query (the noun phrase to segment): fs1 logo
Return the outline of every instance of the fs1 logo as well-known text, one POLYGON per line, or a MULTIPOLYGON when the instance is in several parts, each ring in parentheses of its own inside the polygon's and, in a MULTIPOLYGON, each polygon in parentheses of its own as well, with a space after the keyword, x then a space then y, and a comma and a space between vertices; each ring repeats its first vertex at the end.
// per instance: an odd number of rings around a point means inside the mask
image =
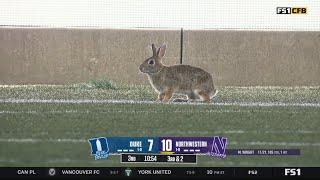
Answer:
POLYGON ((211 156, 215 156, 225 158, 226 156, 226 152, 227 138, 216 136, 215 136, 213 141, 212 148, 210 154, 211 156))
POLYGON ((307 8, 305 7, 277 7, 276 12, 278 14, 307 14, 307 8))
POLYGON ((109 150, 107 138, 103 137, 101 137, 97 138, 89 139, 89 142, 91 146, 91 155, 93 155, 95 156, 95 160, 103 159, 107 158, 109 154, 109 150))
POLYGON ((301 169, 299 168, 285 168, 285 173, 284 171, 285 176, 301 176, 301 169))

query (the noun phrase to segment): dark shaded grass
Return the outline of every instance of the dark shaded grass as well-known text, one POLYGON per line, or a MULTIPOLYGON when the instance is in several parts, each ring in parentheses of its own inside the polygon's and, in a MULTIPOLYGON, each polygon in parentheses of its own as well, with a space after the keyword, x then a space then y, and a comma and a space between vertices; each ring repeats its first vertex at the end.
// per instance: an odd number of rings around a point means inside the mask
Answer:
POLYGON ((320 113, 319 108, 313 107, 255 107, 188 105, 158 104, 37 104, 24 104, 2 103, 0 107, 0 120, 1 128, 0 135, 1 139, 15 138, 20 139, 31 138, 43 140, 42 142, 30 143, 0 142, 0 156, 1 166, 119 166, 135 166, 119 163, 119 157, 111 157, 107 160, 94 161, 90 154, 90 147, 88 142, 80 142, 72 143, 48 141, 58 139, 75 139, 86 140, 93 137, 104 136, 210 136, 220 135, 227 137, 230 143, 227 148, 300 148, 303 154, 298 157, 230 157, 223 159, 200 156, 198 166, 280 166, 286 164, 292 166, 320 166, 319 146, 291 146, 267 145, 263 146, 249 145, 248 142, 282 142, 319 143, 320 135, 320 113), (233 131, 243 131, 243 133, 233 133, 233 131))

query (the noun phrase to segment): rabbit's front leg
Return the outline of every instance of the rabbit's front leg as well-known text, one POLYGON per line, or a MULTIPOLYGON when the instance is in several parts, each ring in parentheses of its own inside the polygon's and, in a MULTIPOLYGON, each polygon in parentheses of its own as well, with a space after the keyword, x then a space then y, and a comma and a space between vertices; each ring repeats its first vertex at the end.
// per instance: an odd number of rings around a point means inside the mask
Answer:
POLYGON ((172 89, 168 89, 165 93, 164 97, 162 101, 165 102, 169 102, 170 98, 171 99, 173 95, 173 90, 172 89))
POLYGON ((165 93, 160 92, 158 95, 158 97, 156 101, 157 102, 162 102, 164 98, 165 94, 165 93))

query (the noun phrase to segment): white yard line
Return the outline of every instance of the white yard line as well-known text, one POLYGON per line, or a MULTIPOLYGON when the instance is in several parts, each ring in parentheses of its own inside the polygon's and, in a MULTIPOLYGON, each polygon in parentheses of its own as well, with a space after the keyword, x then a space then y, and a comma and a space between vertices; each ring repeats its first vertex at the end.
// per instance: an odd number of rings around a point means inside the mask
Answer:
POLYGON ((106 163, 106 161, 105 161, 83 160, 74 159, 66 158, 48 159, 49 160, 43 159, 45 160, 32 159, 32 161, 28 160, 25 161, 21 159, 9 159, 1 158, 0 161, 0 163, 16 163, 14 164, 22 163, 26 163, 30 164, 35 163, 40 164, 63 163, 80 163, 93 164, 97 164, 106 163))
POLYGON ((311 143, 309 142, 272 142, 258 141, 246 142, 242 142, 230 141, 232 142, 228 142, 228 144, 233 145, 239 145, 256 146, 280 146, 287 147, 291 146, 295 147, 310 146, 316 146, 316 147, 320 146, 320 142, 311 143))
MULTIPOLYGON (((86 104, 84 103, 93 104, 164 104, 159 102, 151 101, 128 100, 103 100, 81 99, 73 100, 63 99, 0 99, 0 103, 38 103, 59 104, 86 104)), ((176 102, 172 102, 168 104, 183 105, 207 105, 228 106, 238 106, 255 107, 259 106, 266 107, 286 107, 290 106, 303 107, 320 107, 320 103, 293 103, 271 102, 227 102, 213 103, 191 102, 186 103, 176 102)))
POLYGON ((36 143, 47 142, 64 143, 85 143, 90 142, 86 139, 42 139, 26 138, 7 138, 9 139, 4 138, 0 138, 0 142, 11 143, 36 143))
MULTIPOLYGON (((254 134, 252 135, 261 134, 287 134, 291 135, 306 134, 320 134, 320 131, 318 130, 262 130, 264 131, 260 130, 214 130, 212 131, 186 131, 185 134, 187 136, 192 136, 196 134, 199 136, 199 135, 206 136, 209 134, 215 134, 219 135, 224 134, 254 134)), ((176 131, 168 131, 165 133, 171 134, 176 133, 176 131)))
MULTIPOLYGON (((105 164, 108 162, 104 161, 84 160, 66 158, 48 159, 50 160, 44 159, 41 160, 37 159, 33 159, 33 161, 19 159, 7 158, 0 158, 0 163, 12 163, 19 164, 17 163, 28 164, 26 163, 33 164, 42 164, 69 163, 75 163, 96 164, 105 164)), ((219 159, 215 160, 213 159, 210 161, 202 162, 204 165, 211 166, 258 166, 256 167, 262 166, 260 167, 267 166, 275 166, 284 167, 286 166, 289 167, 293 165, 289 163, 278 162, 274 163, 270 162, 268 163, 264 163, 245 161, 241 161, 237 162, 231 161, 220 161, 219 159)), ((306 165, 302 163, 301 165, 297 164, 294 165, 296 166, 308 166, 309 164, 306 165)), ((316 163, 312 163, 310 164, 314 164, 316 163)))
MULTIPOLYGON (((107 109, 103 110, 96 111, 84 110, 44 110, 40 111, 32 110, 0 110, 0 114, 87 114, 91 113, 98 114, 122 113, 131 113, 135 114, 140 113, 148 113, 146 114, 154 113, 158 113, 158 114, 171 112, 169 113, 194 113, 194 111, 189 109, 169 110, 163 111, 165 110, 141 110, 119 109, 112 109, 110 110, 107 109)), ((204 110, 198 110, 195 112, 200 113, 252 113, 252 110, 239 109, 235 110, 233 109, 206 109, 204 110)), ((272 110, 268 109, 259 109, 258 112, 265 113, 283 113, 283 111, 272 110)), ((292 114, 304 113, 306 112, 300 111, 291 111, 292 114)), ((318 113, 316 112, 308 112, 311 113, 318 113)))
MULTIPOLYGON (((271 166, 279 167, 283 167, 300 166, 309 166, 304 163, 299 164, 280 162, 276 160, 275 160, 272 162, 265 162, 265 163, 261 160, 257 162, 254 162, 254 159, 252 162, 248 161, 244 161, 242 160, 238 162, 232 161, 231 160, 227 161, 219 161, 219 159, 215 160, 202 162, 203 164, 203 165, 216 167, 219 166, 235 166, 246 167, 250 166, 261 167, 273 167, 271 166)), ((311 163, 309 164, 313 164, 315 163, 311 163)), ((247 157, 249 157, 248 155, 247 157)), ((316 162, 315 164, 317 164, 316 162)))
MULTIPOLYGON (((0 138, 0 143, 43 143, 47 142, 64 143, 89 143, 87 139, 44 139, 24 138, 20 138, 22 139, 16 138, 0 138)), ((316 147, 320 146, 320 142, 274 142, 256 141, 244 142, 230 141, 232 142, 228 142, 228 144, 233 145, 238 145, 238 144, 250 146, 258 146, 262 145, 273 146, 281 146, 285 147, 292 146, 298 147, 305 146, 316 146, 316 147)))

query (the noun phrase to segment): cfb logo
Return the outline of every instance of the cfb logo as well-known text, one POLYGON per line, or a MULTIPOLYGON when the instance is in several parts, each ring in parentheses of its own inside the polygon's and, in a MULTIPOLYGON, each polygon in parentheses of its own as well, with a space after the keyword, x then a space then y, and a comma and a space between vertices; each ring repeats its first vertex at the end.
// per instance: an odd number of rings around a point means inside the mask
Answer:
POLYGON ((277 7, 276 12, 278 14, 307 14, 307 8, 305 7, 277 7))
POLYGON ((301 169, 299 168, 285 168, 285 173, 284 171, 285 176, 301 176, 301 169))

